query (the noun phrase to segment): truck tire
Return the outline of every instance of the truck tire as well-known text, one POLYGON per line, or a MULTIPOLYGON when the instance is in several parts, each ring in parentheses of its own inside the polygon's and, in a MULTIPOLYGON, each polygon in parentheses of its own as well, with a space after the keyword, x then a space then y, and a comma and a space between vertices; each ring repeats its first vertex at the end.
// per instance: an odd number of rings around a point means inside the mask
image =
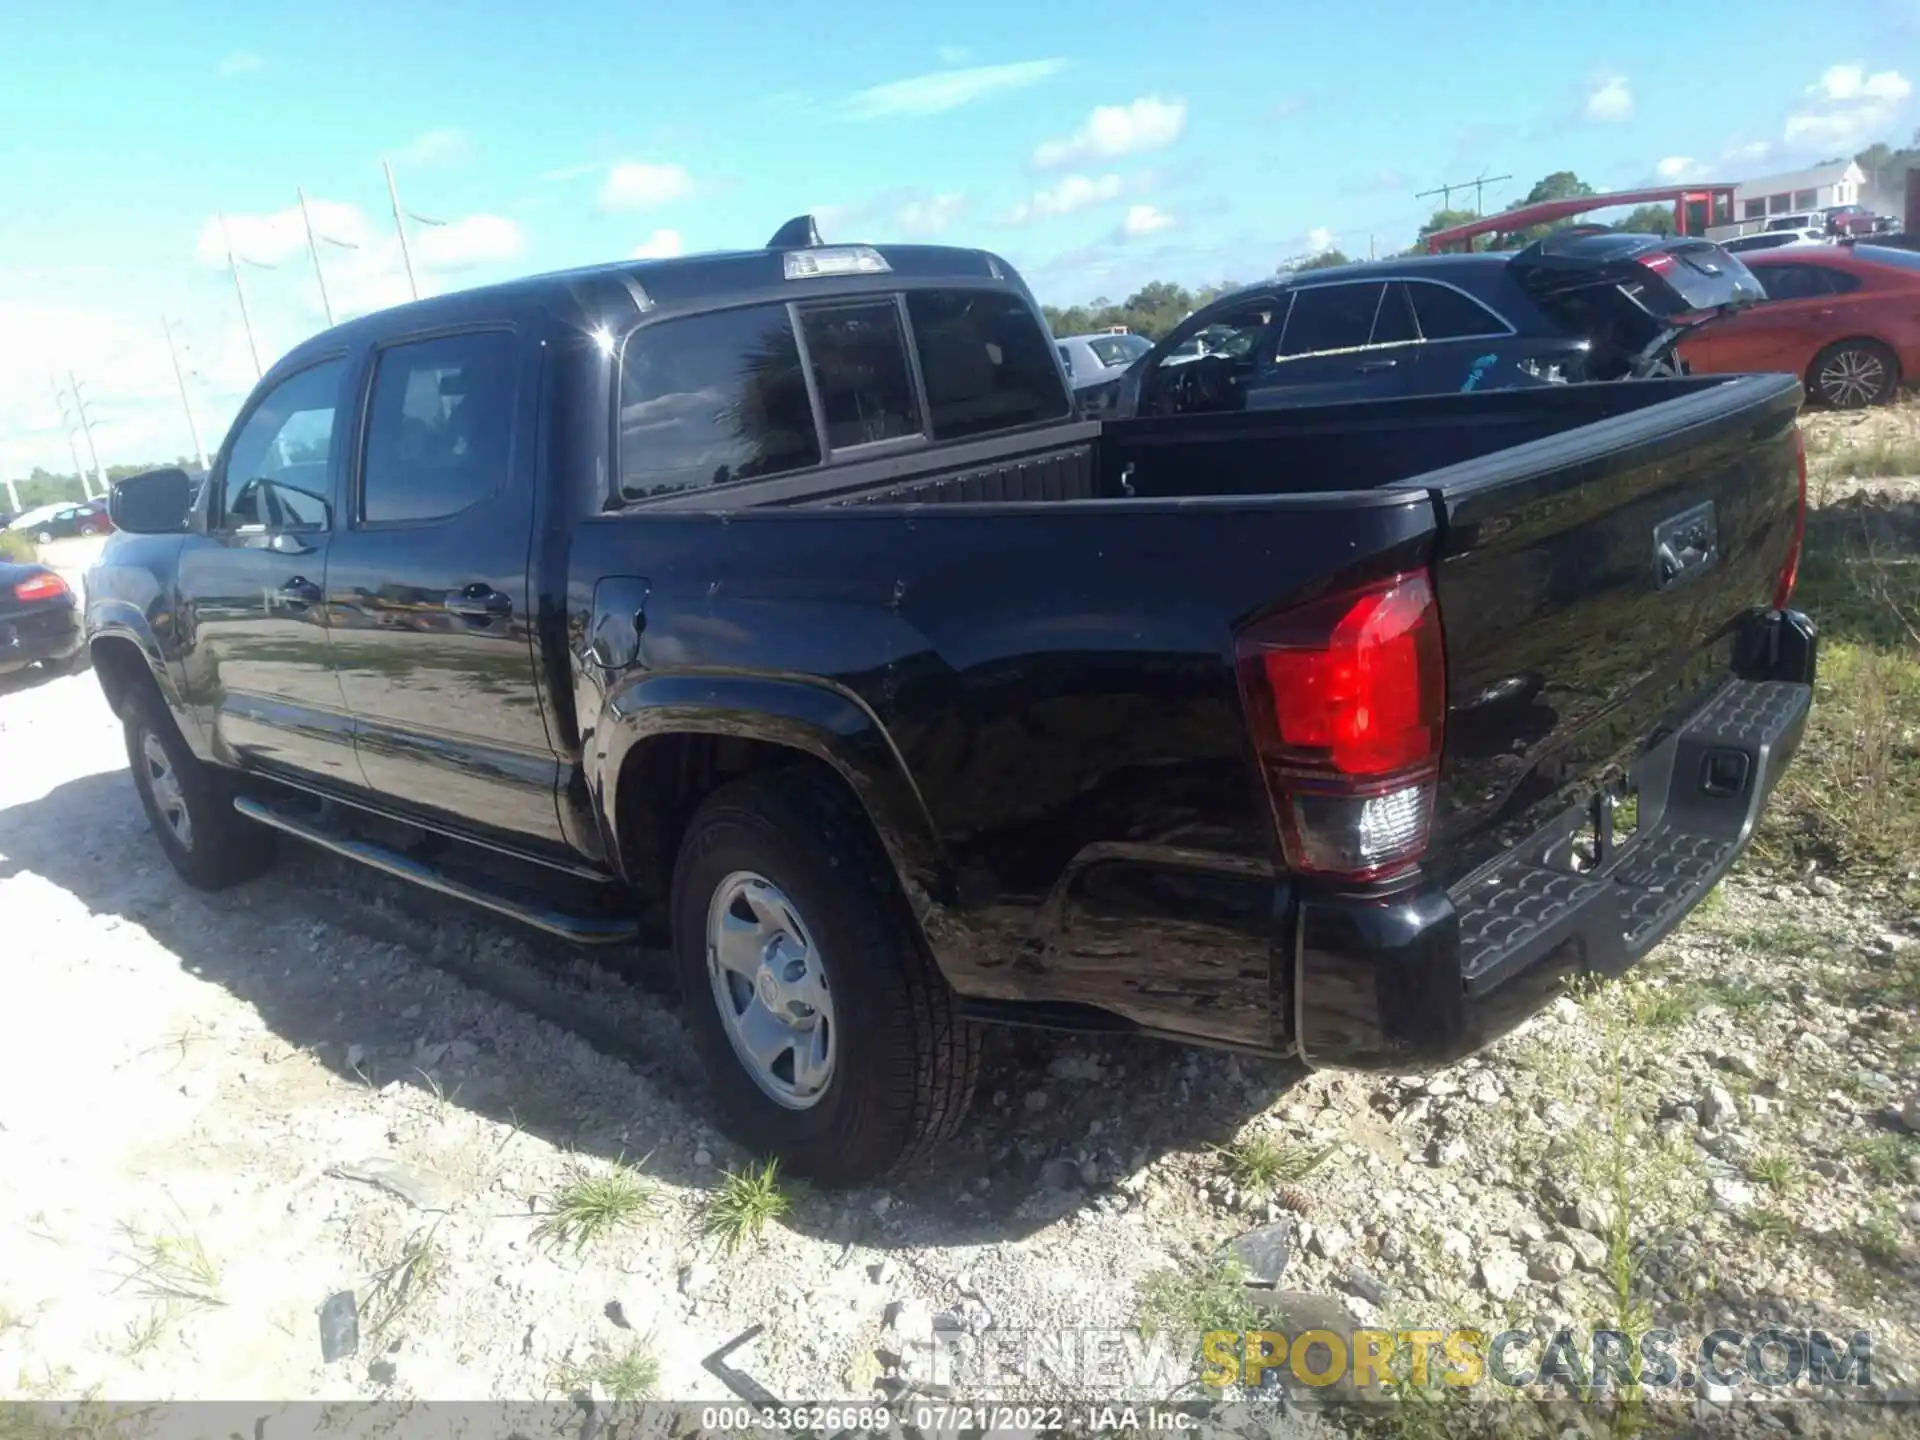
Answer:
POLYGON ((1850 339, 1833 344, 1819 354, 1809 368, 1806 388, 1825 404, 1838 409, 1864 408, 1892 400, 1900 385, 1899 359, 1884 345, 1869 339, 1850 339))
POLYGON ((225 772, 194 757, 151 684, 140 684, 126 698, 123 720, 129 763, 140 798, 163 850, 180 876, 198 889, 218 890, 259 875, 269 868, 274 858, 275 833, 245 819, 232 808, 233 790, 225 772))
POLYGON ((775 1156, 793 1174, 823 1185, 865 1184, 918 1157, 954 1132, 966 1111, 978 1071, 981 1031, 958 1016, 955 998, 927 954, 887 860, 858 806, 826 777, 796 769, 754 776, 726 785, 707 799, 689 825, 676 863, 671 904, 674 955, 693 1038, 714 1087, 727 1132, 754 1153, 775 1156))

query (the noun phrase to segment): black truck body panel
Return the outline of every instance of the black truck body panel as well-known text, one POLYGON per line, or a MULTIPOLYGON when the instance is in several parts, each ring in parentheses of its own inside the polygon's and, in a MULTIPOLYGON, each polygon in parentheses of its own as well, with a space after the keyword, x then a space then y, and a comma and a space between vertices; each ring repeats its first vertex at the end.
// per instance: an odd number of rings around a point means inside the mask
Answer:
MULTIPOLYGON (((1532 904, 1519 864, 1551 869, 1551 836, 1637 777, 1647 837, 1714 837, 1695 878, 1731 864, 1798 734, 1813 669, 1810 630, 1769 608, 1794 527, 1796 382, 1779 376, 1554 387, 1171 419, 1052 423, 622 504, 615 465, 618 356, 629 331, 705 307, 794 299, 775 255, 751 253, 552 277, 430 301, 342 325, 279 362, 258 394, 330 355, 345 362, 324 532, 235 534, 217 524, 229 438, 186 536, 116 536, 90 587, 90 635, 140 654, 197 755, 549 867, 620 883, 656 914, 683 824, 711 782, 779 755, 811 757, 842 778, 875 826, 942 974, 981 1018, 1127 1028, 1346 1065, 1428 1064, 1478 1044, 1554 968, 1641 954, 1703 891, 1627 939, 1608 938, 1633 852, 1608 853, 1594 893, 1496 944, 1472 897, 1489 875, 1532 904), (1389 575, 1431 569, 1445 631, 1448 711, 1433 842, 1418 874, 1385 887, 1333 888, 1288 874, 1253 759, 1233 666, 1236 632, 1271 612, 1389 575), (487 501, 428 525, 366 523, 359 488, 375 354, 404 339, 506 328, 517 355, 511 471, 487 501), (1750 754, 1744 785, 1693 829, 1660 821, 1699 808, 1675 765, 1697 763, 1698 733, 1718 713, 1762 716, 1725 742, 1750 754), (1475 934, 1501 984, 1469 985, 1462 947, 1475 934), (1659 572, 1658 535, 1689 572, 1672 583, 1659 572)), ((887 247, 892 273, 821 282, 836 297, 966 285, 1031 298, 1003 263, 979 253, 887 247)))

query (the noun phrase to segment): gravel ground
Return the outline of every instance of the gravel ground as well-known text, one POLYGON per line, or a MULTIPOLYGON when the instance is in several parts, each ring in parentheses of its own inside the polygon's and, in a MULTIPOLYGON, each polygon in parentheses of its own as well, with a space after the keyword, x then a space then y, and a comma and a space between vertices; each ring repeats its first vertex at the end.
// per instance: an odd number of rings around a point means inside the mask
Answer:
MULTIPOLYGON (((1920 977, 1920 919, 1897 899, 1810 875, 1788 884, 1737 877, 1629 983, 1564 1001, 1477 1060, 1420 1080, 1328 1075, 1159 1045, 996 1034, 972 1121, 939 1159, 884 1190, 797 1196, 789 1214, 731 1253, 702 1230, 721 1173, 745 1160, 716 1135, 656 956, 616 976, 510 927, 296 846, 266 879, 213 896, 191 891, 169 869, 134 798, 116 725, 89 674, 0 689, 0 912, 9 992, 0 1076, 0 1366, 11 1397, 534 1397, 619 1388, 622 1362, 650 1352, 659 1396, 729 1399, 702 1360, 755 1325, 765 1328, 727 1360, 779 1398, 874 1397, 937 1379, 924 1344, 936 1316, 974 1336, 1135 1330, 1138 1320, 1245 1311, 1204 1309, 1220 1246, 1273 1222, 1288 1241, 1278 1309, 1333 1324, 1596 1324, 1618 1313, 1606 1272, 1630 1249, 1637 1297, 1682 1334, 1769 1324, 1873 1332, 1876 1387, 1901 1394, 1920 1344, 1920 1061, 1911 1020, 1920 977), (623 1160, 652 1188, 656 1212, 574 1250, 545 1241, 540 1223, 573 1177, 611 1174, 623 1160), (1240 1139, 1327 1157, 1294 1187, 1234 1186, 1213 1148, 1240 1139), (348 1290, 357 1296, 361 1337, 353 1354, 323 1359, 321 1307, 348 1290)), ((1823 1434, 1866 1407, 1733 1405, 1741 1425, 1823 1434)), ((1071 1365, 1031 1368, 1016 1389, 1035 1398, 1076 1392, 1071 1365)), ((1261 1413, 1288 1433, 1328 1433, 1331 1420, 1261 1413)))

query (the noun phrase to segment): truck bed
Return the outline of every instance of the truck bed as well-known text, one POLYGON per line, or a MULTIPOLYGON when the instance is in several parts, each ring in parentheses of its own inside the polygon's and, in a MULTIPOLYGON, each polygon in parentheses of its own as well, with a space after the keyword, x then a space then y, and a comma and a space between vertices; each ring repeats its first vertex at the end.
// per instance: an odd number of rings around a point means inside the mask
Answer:
MULTIPOLYGON (((1097 421, 1048 433, 1044 445, 1019 435, 987 443, 962 456, 944 452, 931 470, 924 456, 909 455, 846 473, 823 492, 819 480, 784 480, 746 489, 738 503, 810 506, 1045 503, 1131 499, 1183 499, 1356 491, 1426 481, 1429 474, 1608 422, 1617 422, 1601 434, 1580 436, 1579 444, 1629 443, 1636 429, 1666 431, 1685 415, 1667 407, 1722 391, 1735 377, 1706 377, 1621 384, 1571 386, 1434 396, 1227 415, 1097 421)), ((694 495, 673 508, 709 508, 713 502, 694 495)), ((1723 408, 1710 401, 1703 413, 1723 408)))
MULTIPOLYGON (((572 539, 577 594, 605 575, 646 576, 637 673, 665 709, 769 702, 721 700, 735 684, 815 686, 849 755, 845 767, 879 774, 868 795, 895 847, 945 974, 979 1002, 1079 1001, 1157 1029, 1266 1046, 1278 1013, 1270 954, 1273 883, 1285 880, 1236 682, 1236 636, 1267 616, 1398 573, 1430 575, 1446 644, 1444 739, 1423 873, 1471 913, 1468 892, 1529 836, 1591 801, 1740 671, 1740 638, 1769 607, 1795 535, 1797 382, 1765 376, 1544 388, 1215 417, 1095 423, 978 443, 930 473, 925 454, 875 461, 822 493, 819 475, 730 488, 728 509, 701 495, 593 518, 572 539), (1656 571, 1662 527, 1710 506, 1711 560, 1669 586, 1656 571)), ((641 699, 584 692, 583 704, 640 707, 641 699)), ((580 615, 588 634, 619 616, 580 615)))

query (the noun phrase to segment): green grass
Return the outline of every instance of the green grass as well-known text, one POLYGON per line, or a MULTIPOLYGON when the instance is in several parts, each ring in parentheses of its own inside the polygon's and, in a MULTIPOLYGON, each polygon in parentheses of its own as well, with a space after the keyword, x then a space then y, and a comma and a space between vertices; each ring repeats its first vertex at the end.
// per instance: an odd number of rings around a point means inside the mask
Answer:
POLYGON ((1862 479, 1920 475, 1920 434, 1882 433, 1860 444, 1827 448, 1810 457, 1810 482, 1831 483, 1852 477, 1862 479))
POLYGON ((367 1318, 369 1335, 381 1341, 400 1320, 427 1295, 439 1287, 447 1272, 448 1260, 444 1248, 437 1240, 437 1221, 435 1226, 409 1235, 392 1263, 375 1273, 360 1309, 367 1318))
POLYGON ((1213 1330, 1244 1331, 1254 1327, 1255 1313, 1244 1292, 1244 1268, 1231 1257, 1151 1272, 1141 1280, 1137 1293, 1136 1319, 1142 1338, 1199 1336, 1213 1330))
POLYGON ((1785 998, 1779 991, 1757 985, 1743 977, 1705 982, 1700 987, 1700 992, 1705 999, 1729 1011, 1743 1013, 1778 1003, 1785 998))
POLYGON ((534 1228, 533 1239, 554 1248, 571 1248, 577 1256, 595 1241, 630 1228, 657 1215, 661 1209, 658 1192, 650 1181, 623 1163, 616 1162, 603 1171, 577 1164, 552 1194, 549 1208, 534 1228))
POLYGON ((37 548, 31 539, 23 533, 10 531, 0 531, 0 561, 31 563, 37 561, 37 548))
POLYGON ((1282 1144, 1262 1134, 1239 1138, 1225 1146, 1214 1147, 1214 1152, 1223 1173, 1240 1190, 1258 1194, 1267 1193, 1277 1187, 1301 1182, 1320 1167, 1333 1152, 1332 1146, 1316 1147, 1282 1144))
POLYGON ((1793 1220, 1780 1210, 1766 1206, 1757 1206, 1744 1212, 1740 1218, 1740 1223, 1752 1233, 1773 1236, 1781 1236, 1792 1233, 1795 1228, 1793 1220))
POLYGON ((1878 1265, 1890 1266, 1899 1262, 1903 1256, 1904 1248, 1899 1227, 1883 1217, 1877 1217, 1857 1227, 1854 1242, 1862 1257, 1878 1265))
POLYGON ((702 1219, 702 1231, 730 1252, 762 1234, 768 1224, 789 1214, 794 1197, 779 1175, 777 1160, 770 1159, 760 1166, 728 1171, 720 1186, 708 1202, 702 1219))
POLYGON ((1625 1002, 1627 1017, 1635 1027, 1655 1031, 1670 1031, 1677 1028, 1696 1013, 1704 1002, 1703 991, 1692 985, 1669 986, 1635 983, 1620 987, 1620 996, 1625 1002))
POLYGON ((121 1232, 129 1247, 122 1257, 130 1264, 124 1280, 135 1285, 142 1297, 191 1310, 223 1306, 219 1269, 195 1234, 181 1223, 150 1231, 133 1224, 123 1226, 121 1232))
POLYGON ((1857 1141, 1852 1152, 1872 1177, 1881 1184, 1898 1184, 1908 1179, 1909 1160, 1920 1153, 1920 1143, 1912 1137, 1893 1134, 1879 1134, 1857 1141))
POLYGON ((1798 1182, 1803 1172, 1800 1163, 1791 1156, 1783 1152, 1770 1152, 1756 1156, 1749 1162, 1748 1171, 1751 1178, 1782 1192, 1792 1189, 1798 1182))
MULTIPOLYGON (((1810 510, 1795 604, 1813 616, 1822 634, 1815 704, 1803 746, 1780 786, 1755 845, 1756 856, 1797 874, 1812 862, 1833 874, 1904 876, 1920 843, 1920 672, 1920 508, 1909 502, 1848 501, 1810 510)), ((1920 437, 1908 435, 1823 457, 1820 467, 1862 473, 1911 473, 1920 437)))
POLYGON ((646 1341, 636 1341, 620 1352, 598 1352, 582 1362, 566 1362, 553 1376, 552 1388, 571 1397, 597 1393, 617 1403, 628 1404, 654 1397, 660 1381, 659 1361, 646 1341))

